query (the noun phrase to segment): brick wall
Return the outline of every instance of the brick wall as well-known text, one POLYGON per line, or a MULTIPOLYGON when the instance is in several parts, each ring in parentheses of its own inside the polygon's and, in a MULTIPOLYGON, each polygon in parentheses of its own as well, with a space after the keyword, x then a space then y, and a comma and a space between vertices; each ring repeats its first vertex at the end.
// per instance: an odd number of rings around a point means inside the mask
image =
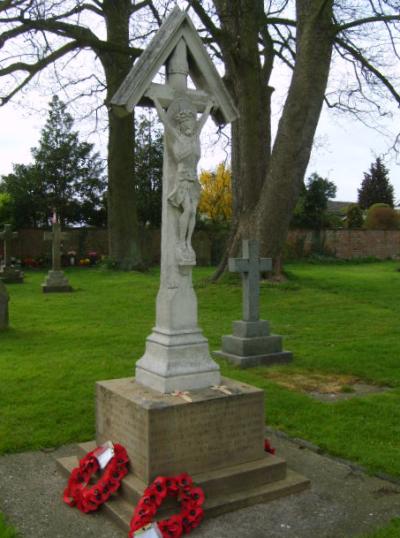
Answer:
POLYGON ((298 258, 303 256, 307 256, 314 252, 322 253, 334 256, 340 259, 346 259, 372 257, 380 259, 394 258, 400 256, 400 230, 392 230, 388 231, 378 230, 324 230, 319 233, 308 230, 290 230, 287 242, 287 256, 291 258, 298 258))
MULTIPOLYGON (((73 250, 77 252, 80 257, 86 256, 88 252, 94 251, 101 255, 108 255, 108 235, 106 229, 86 228, 76 228, 67 230, 69 234, 69 238, 63 241, 63 253, 73 250)), ((23 229, 18 231, 18 238, 13 240, 11 248, 11 255, 21 259, 29 257, 36 258, 40 256, 44 256, 51 257, 51 241, 43 241, 44 230, 30 229, 23 229)), ((148 263, 155 264, 159 263, 160 259, 160 230, 143 230, 140 237, 142 245, 143 254, 145 259, 148 263)), ((210 265, 211 242, 207 234, 201 231, 194 234, 193 242, 197 255, 199 265, 210 265)), ((3 241, 0 241, 0 256, 3 256, 3 241)))

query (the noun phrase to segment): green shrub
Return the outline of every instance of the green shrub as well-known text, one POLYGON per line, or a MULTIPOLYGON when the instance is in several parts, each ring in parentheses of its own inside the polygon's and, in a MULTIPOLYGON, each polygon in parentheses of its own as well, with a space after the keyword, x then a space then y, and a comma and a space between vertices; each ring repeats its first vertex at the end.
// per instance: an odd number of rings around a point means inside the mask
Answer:
POLYGON ((348 208, 346 214, 347 228, 352 229, 362 228, 364 221, 363 216, 363 212, 358 204, 351 204, 348 208))
POLYGON ((376 230, 389 230, 398 229, 399 225, 399 220, 396 211, 387 204, 379 203, 372 205, 368 210, 366 219, 365 224, 365 229, 376 230))

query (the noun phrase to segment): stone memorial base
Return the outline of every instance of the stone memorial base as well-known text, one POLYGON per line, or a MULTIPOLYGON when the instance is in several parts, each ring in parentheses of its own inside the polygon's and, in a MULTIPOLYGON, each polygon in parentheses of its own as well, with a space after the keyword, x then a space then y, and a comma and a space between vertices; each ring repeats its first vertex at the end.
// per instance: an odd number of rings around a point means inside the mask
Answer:
POLYGON ((0 278, 3 282, 8 284, 17 283, 23 283, 24 279, 24 273, 21 271, 17 269, 10 267, 3 267, 0 271, 0 278))
POLYGON ((237 366, 244 368, 252 367, 262 365, 268 365, 285 364, 291 362, 293 358, 292 353, 282 349, 282 337, 278 335, 272 335, 270 334, 268 321, 262 320, 252 322, 248 321, 234 321, 232 325, 233 327, 233 335, 226 335, 222 337, 222 350, 216 351, 216 355, 227 360, 237 366))
POLYGON ((57 292, 69 292, 74 291, 70 285, 68 280, 63 271, 58 271, 50 270, 45 280, 45 281, 42 285, 42 289, 44 293, 57 292))
MULTIPOLYGON (((97 382, 97 427, 96 442, 80 445, 80 458, 86 452, 109 440, 120 443, 126 448, 130 459, 130 471, 123 481, 121 491, 106 503, 105 508, 126 531, 129 527, 134 508, 147 486, 156 476, 171 476, 186 471, 191 475, 195 483, 202 487, 206 495, 205 510, 206 516, 214 516, 252 504, 269 501, 278 497, 301 491, 309 486, 309 481, 301 475, 288 470, 285 461, 264 451, 264 393, 260 389, 228 379, 223 379, 223 386, 173 394, 162 394, 140 385, 132 378, 97 382)), ((61 458, 58 463, 67 475, 77 464, 77 457, 61 458)), ((158 514, 162 520, 167 513, 180 511, 170 499, 158 514)))

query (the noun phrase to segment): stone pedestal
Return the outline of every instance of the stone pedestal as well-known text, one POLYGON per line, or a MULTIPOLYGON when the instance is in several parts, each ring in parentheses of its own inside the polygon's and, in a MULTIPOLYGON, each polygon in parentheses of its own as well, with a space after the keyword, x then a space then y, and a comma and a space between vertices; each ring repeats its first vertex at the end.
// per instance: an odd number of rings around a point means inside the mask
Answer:
POLYGON ((42 285, 42 289, 44 293, 56 292, 70 292, 73 290, 69 283, 69 282, 63 271, 59 270, 50 270, 43 284, 42 285))
POLYGON ((246 321, 241 320, 233 322, 233 335, 226 335, 222 337, 222 350, 216 352, 216 355, 227 360, 235 365, 243 368, 261 365, 285 364, 292 361, 292 353, 282 349, 282 337, 278 335, 270 335, 268 320, 246 321))
POLYGON ((8 266, 9 267, 3 267, 0 271, 0 280, 1 280, 5 283, 11 284, 14 283, 23 283, 24 279, 24 273, 21 271, 12 267, 8 266))
POLYGON ((9 296, 6 288, 0 279, 0 330, 7 329, 9 324, 9 319, 8 308, 9 296))
MULTIPOLYGON (((224 386, 190 391, 189 393, 161 394, 136 382, 134 378, 97 382, 96 429, 96 443, 83 445, 82 449, 87 451, 109 440, 120 443, 127 449, 130 461, 130 472, 124 480, 120 496, 107 503, 106 508, 126 530, 134 508, 146 487, 157 476, 169 476, 187 472, 193 477, 194 482, 203 488, 206 496, 205 510, 207 517, 301 491, 309 486, 309 480, 288 470, 285 461, 264 451, 265 408, 263 390, 229 379, 223 379, 224 386), (191 398, 191 403, 184 399, 182 395, 191 398)), ((59 463, 66 473, 70 473, 78 461, 74 458, 62 458, 59 463)), ((160 518, 165 517, 165 511, 160 510, 160 518)), ((164 508, 168 510, 168 502, 164 508)))

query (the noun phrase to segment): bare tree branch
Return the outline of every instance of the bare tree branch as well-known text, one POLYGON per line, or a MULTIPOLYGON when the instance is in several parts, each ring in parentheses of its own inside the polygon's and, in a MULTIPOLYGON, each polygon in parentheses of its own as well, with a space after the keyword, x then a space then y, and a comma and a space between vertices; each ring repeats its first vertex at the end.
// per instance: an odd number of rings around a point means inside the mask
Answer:
POLYGON ((6 96, 2 96, 0 99, 0 106, 2 106, 8 102, 14 95, 30 82, 34 76, 46 67, 54 62, 66 54, 78 48, 79 48, 79 43, 75 41, 68 43, 52 53, 33 64, 30 64, 22 62, 17 62, 6 67, 0 70, 0 76, 2 76, 20 71, 24 71, 28 73, 28 76, 19 84, 6 96))
POLYGON ((378 15, 356 20, 343 24, 339 25, 337 28, 338 33, 352 28, 371 23, 380 22, 387 22, 400 21, 400 15, 384 15, 380 14, 382 15, 378 15))
POLYGON ((365 69, 371 73, 388 89, 390 93, 400 105, 400 94, 396 90, 393 85, 388 78, 383 75, 381 71, 371 64, 359 50, 354 47, 350 45, 343 39, 337 38, 336 41, 342 48, 349 52, 352 57, 358 61, 361 67, 365 69))

